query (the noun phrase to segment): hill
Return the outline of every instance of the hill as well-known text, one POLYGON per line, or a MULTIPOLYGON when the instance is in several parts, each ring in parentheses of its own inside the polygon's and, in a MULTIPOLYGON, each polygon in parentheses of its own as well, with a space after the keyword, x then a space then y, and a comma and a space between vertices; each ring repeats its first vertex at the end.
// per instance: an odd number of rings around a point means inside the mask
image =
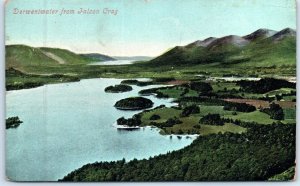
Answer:
POLYGON ((95 61, 115 61, 116 59, 112 57, 102 54, 96 53, 91 53, 89 54, 81 54, 81 56, 87 57, 93 59, 95 61))
POLYGON ((68 50, 55 48, 49 48, 41 47, 43 48, 32 47, 24 45, 9 45, 7 46, 6 47, 6 51, 5 55, 6 59, 6 68, 14 67, 35 66, 56 66, 64 64, 72 65, 75 64, 85 64, 89 62, 93 61, 93 59, 86 56, 82 56, 68 50))
POLYGON ((244 39, 253 41, 259 39, 264 39, 272 36, 277 33, 276 31, 268 29, 258 29, 258 30, 250 34, 243 37, 244 39))
POLYGON ((240 65, 265 67, 286 65, 287 66, 296 66, 296 31, 290 28, 286 28, 278 32, 266 29, 260 29, 248 35, 240 37, 241 36, 231 35, 219 38, 210 37, 202 41, 200 40, 196 41, 185 46, 177 46, 147 63, 147 65, 158 66, 156 65, 164 66, 171 65, 182 66, 215 63, 218 67, 231 66, 236 67, 240 65))

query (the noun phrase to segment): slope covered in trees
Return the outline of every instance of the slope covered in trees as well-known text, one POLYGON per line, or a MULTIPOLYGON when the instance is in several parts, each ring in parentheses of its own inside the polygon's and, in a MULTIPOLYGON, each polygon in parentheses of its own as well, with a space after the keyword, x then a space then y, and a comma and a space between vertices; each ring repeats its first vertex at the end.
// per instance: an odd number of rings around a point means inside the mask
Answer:
POLYGON ((158 156, 145 160, 134 160, 127 162, 124 160, 113 162, 104 162, 88 164, 79 169, 72 172, 59 181, 227 181, 238 181, 265 180, 288 169, 290 167, 294 165, 295 157, 295 150, 296 124, 285 125, 281 124, 265 125, 249 124, 248 132, 241 134, 226 133, 224 134, 216 134, 198 137, 191 145, 181 150, 158 156))

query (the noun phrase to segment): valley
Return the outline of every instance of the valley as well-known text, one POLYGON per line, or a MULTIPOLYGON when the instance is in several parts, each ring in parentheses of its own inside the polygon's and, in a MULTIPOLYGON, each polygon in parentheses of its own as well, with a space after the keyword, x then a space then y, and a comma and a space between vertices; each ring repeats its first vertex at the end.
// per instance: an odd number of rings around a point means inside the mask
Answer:
MULTIPOLYGON (((237 180, 241 181, 277 179, 287 180, 291 179, 291 170, 295 165, 296 90, 296 31, 289 28, 277 31, 262 28, 244 36, 230 35, 218 38, 212 37, 203 40, 199 40, 184 46, 176 46, 163 54, 154 58, 136 57, 137 61, 129 64, 123 64, 116 62, 119 58, 96 53, 86 54, 78 54, 65 49, 36 47, 21 45, 12 45, 6 46, 6 90, 16 92, 38 87, 37 91, 49 86, 58 86, 73 82, 78 89, 83 90, 80 86, 82 82, 88 90, 95 91, 106 98, 119 98, 107 106, 113 113, 117 113, 112 120, 122 129, 128 127, 143 129, 148 127, 158 129, 161 136, 173 139, 183 140, 184 135, 188 139, 190 135, 198 135, 197 139, 183 149, 170 152, 149 157, 141 156, 146 159, 135 159, 133 154, 128 160, 114 159, 110 162, 104 159, 99 162, 91 162, 71 172, 59 181, 209 181, 237 180), (85 81, 90 81, 94 79, 101 81, 101 87, 95 83, 85 85, 85 81), (131 95, 134 90, 133 86, 139 91, 134 93, 134 97, 122 97, 122 95, 131 95), (108 80, 113 83, 104 85, 106 78, 117 78, 108 80), (149 98, 154 98, 158 102, 154 104, 149 98), (142 81, 137 78, 147 78, 147 81, 142 81), (167 101, 168 105, 158 103, 167 101)), ((135 134, 140 131, 121 131, 128 135, 135 134)), ((79 93, 84 97, 84 91, 79 93)))

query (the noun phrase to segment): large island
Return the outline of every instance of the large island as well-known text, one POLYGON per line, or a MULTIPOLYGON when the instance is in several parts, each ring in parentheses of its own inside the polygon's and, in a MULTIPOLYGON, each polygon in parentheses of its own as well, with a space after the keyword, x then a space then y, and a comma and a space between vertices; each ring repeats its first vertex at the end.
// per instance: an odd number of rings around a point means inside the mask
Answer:
POLYGON ((153 102, 149 99, 142 97, 130 97, 132 98, 127 98, 117 101, 114 106, 118 109, 123 110, 138 110, 150 108, 153 106, 153 102))

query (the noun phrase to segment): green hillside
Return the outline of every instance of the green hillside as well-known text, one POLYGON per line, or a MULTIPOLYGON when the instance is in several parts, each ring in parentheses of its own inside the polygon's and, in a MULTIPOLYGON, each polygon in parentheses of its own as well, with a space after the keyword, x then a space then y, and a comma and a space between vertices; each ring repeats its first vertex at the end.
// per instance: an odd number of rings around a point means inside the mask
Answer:
POLYGON ((181 66, 186 66, 204 64, 209 64, 213 63, 217 64, 217 67, 233 67, 246 66, 259 67, 290 66, 295 68, 296 64, 296 36, 290 32, 296 32, 290 29, 288 34, 284 31, 288 29, 285 29, 277 33, 276 38, 271 36, 269 37, 264 37, 261 35, 256 35, 255 39, 251 40, 243 39, 249 37, 229 36, 217 39, 208 44, 204 45, 205 40, 203 41, 198 41, 198 46, 195 42, 186 46, 177 46, 164 54, 148 62, 148 65, 153 66, 159 65, 164 66, 172 65, 181 66))
POLYGON ((64 49, 46 48, 37 48, 24 45, 8 45, 10 46, 6 46, 6 68, 8 68, 12 67, 22 69, 27 66, 57 66, 63 64, 70 64, 68 65, 77 64, 85 64, 93 60, 90 59, 90 58, 76 54, 70 51, 64 49))

